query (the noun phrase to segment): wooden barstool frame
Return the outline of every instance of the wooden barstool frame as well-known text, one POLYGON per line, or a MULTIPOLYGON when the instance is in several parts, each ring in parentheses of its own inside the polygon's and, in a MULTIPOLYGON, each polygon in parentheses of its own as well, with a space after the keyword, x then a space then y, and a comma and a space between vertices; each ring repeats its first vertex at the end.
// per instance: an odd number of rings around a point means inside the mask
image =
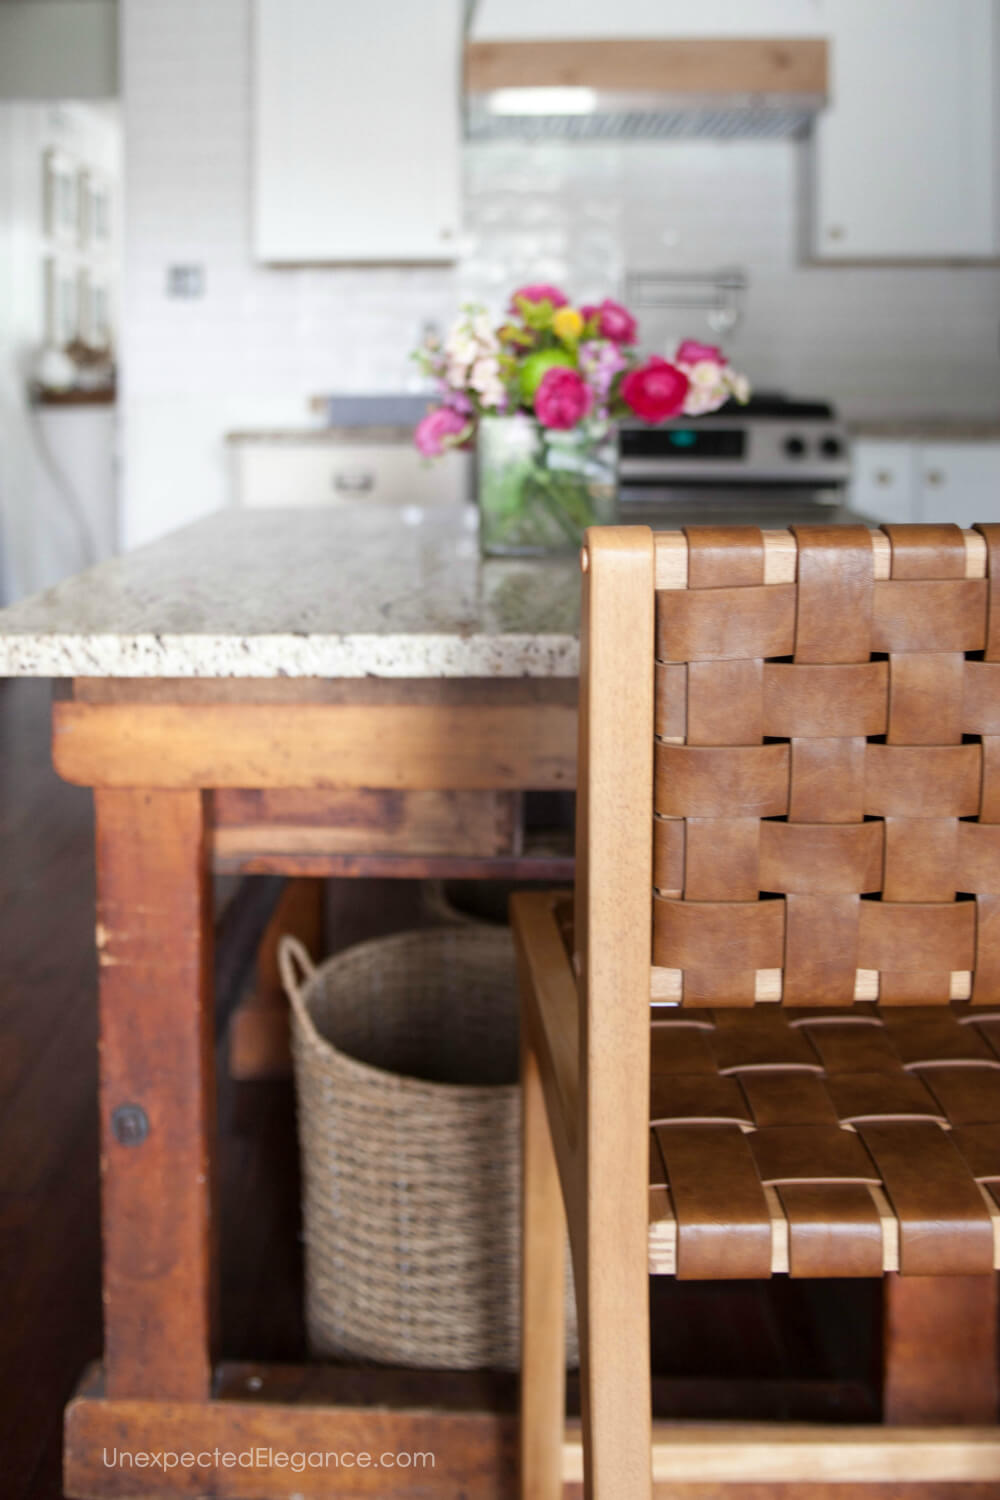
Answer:
MULTIPOLYGON (((948 1495, 955 1483, 970 1500, 995 1494, 1000 1477, 1000 1434, 997 1429, 996 1275, 886 1277, 884 1426, 865 1427, 651 1424, 648 1270, 677 1269, 658 1258, 650 1226, 650 1000, 680 1000, 684 981, 675 971, 654 965, 652 906, 656 594, 687 589, 689 549, 685 535, 638 528, 594 528, 583 551, 576 883, 571 958, 560 925, 560 893, 520 893, 512 904, 521 980, 524 1135, 524 1224, 521 1500, 556 1500, 564 1482, 583 1480, 588 1500, 649 1500, 655 1482, 669 1482, 671 1499, 722 1495, 732 1483, 734 1496, 780 1495, 783 1500, 827 1500, 827 1496, 948 1495), (561 1289, 568 1219, 580 1319, 582 1438, 564 1425, 564 1337, 561 1289)), ((762 536, 763 585, 796 584, 799 552, 796 536, 779 531, 762 536)), ((944 528, 963 540, 962 576, 985 581, 1000 527, 963 533, 944 528)), ((890 535, 871 533, 874 580, 893 578, 890 535)), ((1000 584, 989 608, 990 636, 1000 619, 1000 584)), ((996 1243, 1000 1212, 990 1214, 996 1243)))

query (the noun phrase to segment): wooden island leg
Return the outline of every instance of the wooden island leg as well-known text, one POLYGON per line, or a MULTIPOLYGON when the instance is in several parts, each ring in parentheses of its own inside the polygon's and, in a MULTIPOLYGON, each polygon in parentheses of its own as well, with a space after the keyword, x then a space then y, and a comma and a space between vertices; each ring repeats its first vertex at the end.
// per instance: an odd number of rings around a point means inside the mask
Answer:
POLYGON ((98 790, 95 794, 98 898, 97 942, 100 968, 100 1084, 105 1346, 105 1395, 195 1402, 210 1396, 214 1334, 216 1256, 213 1218, 214 1066, 210 971, 212 931, 203 798, 201 791, 98 790))
POLYGON ((295 878, 289 881, 262 936, 255 967, 255 982, 251 993, 233 1012, 229 1034, 229 1075, 238 1080, 290 1077, 292 1071, 289 1008, 278 969, 277 951, 280 938, 287 933, 298 937, 317 961, 322 954, 324 881, 313 878, 295 878))
POLYGON ((926 1277, 891 1274, 884 1278, 884 1310, 883 1395, 884 1421, 891 1425, 994 1425, 998 1418, 997 1279, 995 1275, 926 1277))

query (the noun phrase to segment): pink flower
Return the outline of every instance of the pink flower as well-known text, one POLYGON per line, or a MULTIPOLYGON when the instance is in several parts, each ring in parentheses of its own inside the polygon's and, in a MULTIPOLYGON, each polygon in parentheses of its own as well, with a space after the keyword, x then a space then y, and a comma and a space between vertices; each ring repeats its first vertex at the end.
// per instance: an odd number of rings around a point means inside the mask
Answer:
POLYGON ((682 411, 689 384, 688 377, 674 365, 659 356, 651 356, 645 365, 629 372, 622 381, 621 394, 627 405, 644 421, 654 423, 673 417, 682 411))
POLYGON ((593 340, 582 343, 579 347, 580 368, 602 406, 607 401, 613 380, 626 366, 626 359, 621 350, 616 344, 608 341, 593 340))
POLYGON ((593 403, 593 394, 576 370, 560 366, 554 366, 547 371, 539 385, 534 398, 534 409, 539 420, 546 428, 564 430, 572 428, 589 412, 593 403))
POLYGON ((695 364, 703 361, 713 363, 721 366, 726 363, 722 350, 716 346, 711 346, 692 339, 686 339, 679 345, 675 356, 676 360, 683 364, 695 364))
POLYGON ((509 310, 514 313, 519 313, 518 299, 522 299, 530 303, 535 304, 548 300, 554 309, 568 305, 568 297, 558 288, 549 284, 540 283, 527 285, 520 288, 512 294, 509 310))
POLYGON ((447 381, 441 380, 439 386, 443 405, 466 417, 471 416, 474 410, 472 402, 465 392, 454 388, 447 381))
POLYGON ((634 344, 638 337, 638 327, 635 319, 623 305, 611 299, 605 299, 598 305, 582 306, 580 310, 586 321, 597 315, 597 332, 599 336, 608 339, 617 344, 634 344))
POLYGON ((427 457, 441 456, 454 443, 447 443, 446 439, 455 437, 466 429, 469 424, 468 417, 448 406, 440 406, 429 411, 419 422, 414 433, 415 444, 421 454, 427 457))

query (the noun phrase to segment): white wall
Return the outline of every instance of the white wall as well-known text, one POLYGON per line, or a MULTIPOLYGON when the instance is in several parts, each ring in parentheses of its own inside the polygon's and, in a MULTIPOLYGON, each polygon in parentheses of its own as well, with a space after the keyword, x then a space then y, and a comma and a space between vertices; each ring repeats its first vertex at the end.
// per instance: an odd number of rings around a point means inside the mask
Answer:
MULTIPOLYGON (((250 254, 250 0, 123 0, 122 58, 126 144, 126 280, 123 309, 124 539, 131 546, 227 503, 230 491, 224 433, 235 426, 298 425, 308 420, 307 398, 320 392, 398 390, 415 382, 407 354, 427 321, 447 322, 464 296, 481 295, 498 306, 512 286, 527 278, 562 280, 577 297, 620 291, 625 270, 744 267, 750 275, 749 312, 732 350, 757 384, 834 397, 849 415, 995 414, 1000 396, 1000 273, 993 269, 803 269, 797 258, 799 148, 792 143, 507 146, 495 144, 466 148, 466 256, 457 271, 422 268, 262 268, 250 254), (166 298, 167 266, 190 262, 205 266, 206 296, 187 303, 166 298)), ((679 332, 706 334, 700 313, 679 321, 644 313, 646 342, 657 348, 679 332)), ((780 0, 806 10, 805 30, 817 0, 780 0)), ((362 131, 342 149, 364 150, 362 131)))
MULTIPOLYGON (((80 496, 73 478, 100 433, 108 447, 108 413, 84 413, 76 424, 60 422, 54 413, 39 422, 27 401, 27 383, 45 336, 44 260, 51 248, 44 237, 43 158, 47 148, 58 147, 79 163, 101 168, 113 182, 118 172, 118 123, 114 106, 0 102, 0 533, 3 551, 1 587, 7 600, 34 591, 84 566, 91 558, 67 494, 67 480, 75 500, 84 505, 96 503, 96 495, 80 496), (45 458, 46 445, 54 453, 57 469, 45 458)), ((109 487, 98 529, 106 547, 114 498, 109 487)))

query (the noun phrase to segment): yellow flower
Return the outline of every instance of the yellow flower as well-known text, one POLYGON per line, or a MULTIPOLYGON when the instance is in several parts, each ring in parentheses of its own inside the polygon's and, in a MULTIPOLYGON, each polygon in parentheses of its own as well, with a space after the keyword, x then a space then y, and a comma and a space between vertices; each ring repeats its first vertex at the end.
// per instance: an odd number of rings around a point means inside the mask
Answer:
POLYGON ((552 322, 553 331, 560 340, 567 344, 573 344, 578 340, 584 326, 584 319, 578 310, 568 305, 557 309, 553 315, 552 322))

